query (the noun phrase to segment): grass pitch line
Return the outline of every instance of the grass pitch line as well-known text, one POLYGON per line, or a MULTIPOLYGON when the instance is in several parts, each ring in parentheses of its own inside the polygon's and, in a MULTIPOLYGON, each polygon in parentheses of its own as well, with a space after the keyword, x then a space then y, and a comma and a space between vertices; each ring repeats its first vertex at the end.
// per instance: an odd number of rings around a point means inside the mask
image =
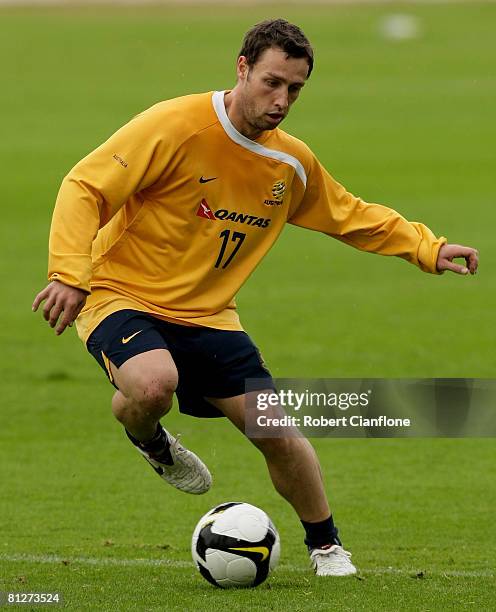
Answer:
MULTIPOLYGON (((248 7, 266 4, 266 0, 0 0, 0 6, 13 7, 42 7, 57 6, 78 8, 86 5, 97 6, 107 6, 116 5, 145 7, 150 6, 188 5, 192 6, 199 5, 211 6, 222 5, 231 5, 248 7)), ((308 4, 313 6, 332 5, 395 5, 400 0, 311 0, 308 4)), ((410 4, 469 4, 474 0, 410 0, 410 4)), ((300 5, 300 0, 272 0, 271 5, 300 5)), ((477 0, 481 4, 493 4, 496 0, 477 0)))
MULTIPOLYGON (((168 567, 190 569, 194 567, 193 562, 178 560, 137 558, 133 559, 125 558, 62 557, 57 555, 9 554, 0 554, 0 561, 19 563, 61 564, 66 565, 78 564, 96 566, 111 566, 132 567, 136 566, 153 567, 168 567)), ((490 570, 434 570, 428 569, 423 572, 426 576, 447 577, 455 577, 494 578, 496 574, 490 570)), ((359 574, 370 575, 394 575, 415 576, 419 575, 419 569, 391 568, 379 568, 360 569, 359 574)), ((279 567, 284 570, 292 572, 309 572, 308 567, 282 563, 279 567)))
POLYGON ((192 568, 192 562, 178 560, 135 558, 137 559, 121 558, 113 558, 109 557, 105 558, 77 557, 66 557, 54 555, 13 554, 15 555, 0 554, 0 561, 15 562, 22 562, 48 564, 57 564, 70 565, 77 564, 97 566, 122 566, 126 567, 139 566, 145 566, 149 567, 160 566, 182 568, 192 568))

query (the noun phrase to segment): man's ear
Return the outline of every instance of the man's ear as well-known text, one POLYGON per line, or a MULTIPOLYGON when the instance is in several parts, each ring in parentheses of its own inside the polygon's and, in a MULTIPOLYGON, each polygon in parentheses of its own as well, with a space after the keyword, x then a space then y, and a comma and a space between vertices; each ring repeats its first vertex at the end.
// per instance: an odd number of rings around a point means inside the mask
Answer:
POLYGON ((245 56, 240 56, 237 61, 237 77, 239 81, 245 81, 247 78, 249 70, 249 66, 247 60, 245 56))

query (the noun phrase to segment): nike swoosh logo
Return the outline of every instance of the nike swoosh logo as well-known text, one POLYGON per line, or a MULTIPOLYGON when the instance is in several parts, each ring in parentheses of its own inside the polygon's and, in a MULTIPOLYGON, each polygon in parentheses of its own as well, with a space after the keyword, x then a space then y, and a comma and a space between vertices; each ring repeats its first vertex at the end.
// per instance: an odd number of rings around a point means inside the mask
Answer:
POLYGON ((202 175, 199 181, 202 184, 207 183, 211 181, 215 180, 219 177, 205 178, 202 175))
POLYGON ((122 344, 126 344, 142 331, 144 330, 139 330, 130 336, 126 338, 123 337, 122 340, 122 344))
POLYGON ((229 550, 234 550, 252 552, 258 553, 262 555, 262 557, 261 561, 264 561, 269 555, 269 549, 266 547, 229 547, 229 550))

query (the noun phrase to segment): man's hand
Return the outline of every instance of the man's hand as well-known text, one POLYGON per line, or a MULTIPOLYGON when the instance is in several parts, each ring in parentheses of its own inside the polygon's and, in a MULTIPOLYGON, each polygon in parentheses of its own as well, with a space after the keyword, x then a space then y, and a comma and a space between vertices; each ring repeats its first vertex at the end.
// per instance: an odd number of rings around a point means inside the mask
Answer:
POLYGON ((45 301, 43 309, 43 316, 49 323, 52 328, 56 326, 56 335, 62 334, 66 327, 71 325, 76 318, 86 302, 87 294, 81 290, 64 284, 58 281, 53 281, 35 297, 32 307, 33 312, 37 311, 40 304, 45 301), (60 322, 57 321, 63 312, 60 322))
POLYGON ((464 275, 469 273, 473 275, 476 273, 478 266, 478 251, 472 248, 454 244, 445 244, 440 248, 437 261, 437 270, 440 271, 449 270, 456 273, 464 275), (465 259, 466 265, 462 265, 453 263, 453 258, 463 258, 465 259))

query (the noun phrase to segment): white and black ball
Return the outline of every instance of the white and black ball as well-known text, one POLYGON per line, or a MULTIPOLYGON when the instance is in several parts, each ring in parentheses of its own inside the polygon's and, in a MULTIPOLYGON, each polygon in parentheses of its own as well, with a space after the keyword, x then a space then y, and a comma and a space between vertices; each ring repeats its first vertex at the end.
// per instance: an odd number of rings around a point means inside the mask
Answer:
POLYGON ((278 533, 268 515, 262 510, 250 504, 241 502, 227 502, 214 507, 200 519, 194 531, 192 539, 192 556, 202 576, 211 583, 222 588, 237 587, 255 587, 262 583, 275 568, 280 557, 280 542, 278 533))

